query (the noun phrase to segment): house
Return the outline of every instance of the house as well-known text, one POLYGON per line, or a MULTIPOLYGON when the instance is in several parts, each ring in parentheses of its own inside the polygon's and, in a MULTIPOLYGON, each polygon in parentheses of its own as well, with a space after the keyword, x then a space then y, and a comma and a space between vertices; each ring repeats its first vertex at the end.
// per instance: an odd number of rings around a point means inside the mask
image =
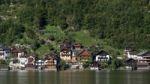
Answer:
POLYGON ((142 61, 140 60, 135 59, 132 58, 126 59, 125 63, 126 65, 126 67, 124 68, 132 70, 143 69, 149 69, 148 64, 148 63, 143 61, 142 59, 142 61))
POLYGON ((64 43, 60 45, 60 58, 68 63, 70 63, 72 58, 72 45, 69 41, 68 43, 66 40, 63 42, 64 43))
POLYGON ((137 62, 137 69, 144 69, 149 70, 149 64, 146 62, 137 62))
POLYGON ((126 67, 124 67, 128 70, 137 70, 137 60, 136 60, 132 58, 128 58, 130 59, 126 59, 125 62, 126 67))
POLYGON ((73 45, 73 49, 76 50, 81 50, 82 49, 82 45, 80 43, 76 43, 73 45))
POLYGON ((124 50, 124 54, 125 58, 130 59, 131 58, 135 59, 139 59, 141 58, 136 55, 137 53, 137 51, 131 48, 127 48, 124 50))
POLYGON ((86 49, 83 49, 83 46, 79 43, 71 43, 66 40, 60 45, 60 51, 61 49, 60 54, 60 58, 68 63, 74 64, 78 64, 81 60, 83 62, 84 61, 88 61, 90 56, 90 52, 86 49))
POLYGON ((55 70, 56 69, 57 61, 57 55, 55 53, 52 53, 45 55, 44 61, 45 59, 44 63, 45 67, 46 68, 50 70, 55 70))
POLYGON ((148 69, 148 65, 150 65, 150 52, 149 51, 145 51, 138 54, 137 53, 135 50, 128 48, 130 49, 125 49, 125 54, 124 54, 126 57, 126 61, 128 59, 132 59, 137 61, 136 65, 137 67, 137 69, 148 69))
POLYGON ((83 62, 88 61, 91 55, 89 51, 87 49, 83 49, 78 55, 77 60, 83 62))
POLYGON ((27 58, 23 56, 20 57, 16 59, 16 58, 10 60, 9 67, 10 70, 21 69, 25 69, 26 67, 27 62, 27 58))
POLYGON ((25 55, 23 50, 19 48, 14 47, 12 48, 11 49, 11 53, 13 57, 14 58, 18 58, 25 55))
POLYGON ((21 69, 25 69, 26 65, 28 62, 28 60, 26 56, 21 56, 18 58, 18 62, 20 65, 21 69))
POLYGON ((29 57, 27 57, 27 62, 26 67, 32 68, 35 67, 35 60, 36 62, 35 57, 34 55, 29 55, 29 57))
POLYGON ((41 70, 45 69, 44 60, 43 59, 39 59, 37 60, 36 60, 35 64, 35 68, 39 70, 41 70))
POLYGON ((150 51, 144 51, 138 54, 136 55, 143 58, 138 60, 138 61, 142 63, 148 63, 149 66, 150 64, 150 51))
POLYGON ((60 45, 60 50, 66 49, 71 50, 73 46, 72 43, 66 40, 60 45))
POLYGON ((65 61, 67 62, 71 62, 72 58, 72 51, 67 49, 62 49, 64 50, 61 50, 60 54, 60 58, 65 61))
POLYGON ((10 49, 8 48, 0 48, 0 60, 6 60, 10 55, 10 49))
POLYGON ((79 43, 75 43, 73 44, 72 55, 72 63, 75 64, 80 61, 80 59, 79 55, 83 50, 83 48, 81 44, 79 43))
POLYGON ((111 57, 110 56, 106 51, 102 50, 96 54, 95 57, 94 61, 99 62, 106 62, 110 61, 111 57))

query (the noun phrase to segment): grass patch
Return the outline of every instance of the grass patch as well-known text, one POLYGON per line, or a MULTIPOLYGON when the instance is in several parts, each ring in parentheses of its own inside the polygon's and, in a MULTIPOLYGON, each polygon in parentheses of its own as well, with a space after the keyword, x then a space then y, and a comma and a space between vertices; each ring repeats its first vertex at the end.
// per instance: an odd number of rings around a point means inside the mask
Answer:
POLYGON ((81 30, 83 31, 73 32, 68 33, 71 35, 69 36, 76 40, 76 42, 80 42, 81 43, 85 46, 89 47, 98 43, 99 43, 99 40, 94 38, 90 36, 89 32, 85 30, 81 30))

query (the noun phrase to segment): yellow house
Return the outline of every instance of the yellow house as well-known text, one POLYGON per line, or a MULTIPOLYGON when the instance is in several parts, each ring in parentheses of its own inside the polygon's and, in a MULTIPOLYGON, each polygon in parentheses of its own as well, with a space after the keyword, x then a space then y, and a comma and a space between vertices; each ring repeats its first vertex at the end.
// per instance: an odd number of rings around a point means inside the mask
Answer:
POLYGON ((44 63, 46 69, 53 70, 54 69, 55 71, 57 62, 54 54, 49 54, 47 55, 46 55, 44 63))

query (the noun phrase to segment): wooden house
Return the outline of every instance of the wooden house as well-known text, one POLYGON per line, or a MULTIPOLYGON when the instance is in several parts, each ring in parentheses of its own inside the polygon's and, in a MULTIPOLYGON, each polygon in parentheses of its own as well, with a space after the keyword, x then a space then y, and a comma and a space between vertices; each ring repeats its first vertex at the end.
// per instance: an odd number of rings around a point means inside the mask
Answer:
POLYGON ((83 49, 78 55, 77 60, 80 60, 82 62, 88 61, 91 55, 89 51, 87 49, 83 49))
POLYGON ((128 58, 130 59, 126 59, 125 63, 126 65, 126 69, 132 70, 143 69, 149 69, 148 64, 146 61, 134 59, 132 58, 128 58))
POLYGON ((60 54, 60 58, 65 61, 69 63, 70 61, 71 63, 72 55, 72 44, 68 42, 64 41, 66 42, 62 42, 64 43, 60 45, 60 51, 61 49, 60 54))
POLYGON ((139 59, 138 61, 142 63, 148 63, 149 66, 150 64, 150 51, 146 51, 142 52, 136 55, 142 57, 144 59, 139 59))
POLYGON ((56 69, 57 59, 57 57, 55 53, 52 53, 45 55, 44 61, 45 59, 44 64, 46 69, 51 69, 49 70, 56 69))
POLYGON ((31 68, 35 67, 35 60, 36 62, 35 57, 36 56, 30 55, 27 57, 27 62, 26 67, 31 67, 31 68))

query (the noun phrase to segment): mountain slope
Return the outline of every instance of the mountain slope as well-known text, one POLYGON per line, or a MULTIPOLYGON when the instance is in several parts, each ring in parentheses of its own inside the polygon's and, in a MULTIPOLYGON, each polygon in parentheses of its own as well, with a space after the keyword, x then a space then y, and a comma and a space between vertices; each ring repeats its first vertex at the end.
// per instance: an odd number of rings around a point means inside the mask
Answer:
POLYGON ((58 46, 60 42, 67 38, 83 43, 84 45, 88 47, 99 44, 105 48, 108 46, 115 49, 122 49, 126 47, 132 47, 140 49, 150 49, 150 44, 149 46, 150 40, 150 0, 127 0, 129 1, 121 0, 65 0, 10 0, 0 0, 0 43, 7 45, 12 45, 16 43, 32 45, 33 50, 39 50, 40 46, 44 46, 47 39, 55 39, 50 47, 54 46, 53 47, 58 50, 58 46), (49 32, 46 35, 40 32, 43 31, 49 32), (58 32, 55 37, 55 33, 58 32), (52 33, 51 31, 52 28, 52 33))

